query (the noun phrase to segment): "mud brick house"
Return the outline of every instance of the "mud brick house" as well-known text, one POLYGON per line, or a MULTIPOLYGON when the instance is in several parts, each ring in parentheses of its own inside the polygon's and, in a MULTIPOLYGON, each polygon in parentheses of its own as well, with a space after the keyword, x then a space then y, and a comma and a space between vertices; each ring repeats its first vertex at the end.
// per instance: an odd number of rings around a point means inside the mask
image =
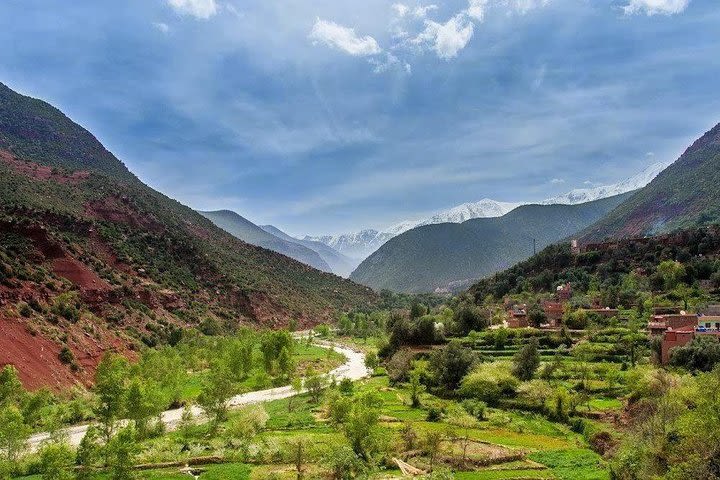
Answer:
POLYGON ((562 324, 564 313, 564 303, 560 302, 548 301, 542 301, 542 308, 546 316, 549 327, 553 328, 560 327, 562 324))
POLYGON ((698 330, 703 331, 720 331, 720 316, 702 315, 698 317, 697 322, 698 330))
POLYGON ((525 328, 529 326, 529 322, 527 312, 527 305, 513 305, 510 309, 508 313, 508 318, 507 322, 509 328, 525 328))
POLYGON ((660 315, 655 315, 652 320, 648 325, 648 329, 653 336, 658 336, 669 330, 695 330, 698 325, 698 320, 699 318, 697 314, 688 314, 681 312, 676 314, 660 315))
POLYGON ((661 361, 664 366, 669 363, 671 356, 671 352, 673 348, 684 346, 691 342, 696 336, 711 336, 719 340, 720 340, 720 331, 698 331, 694 329, 683 329, 679 330, 669 330, 664 333, 661 345, 661 361))

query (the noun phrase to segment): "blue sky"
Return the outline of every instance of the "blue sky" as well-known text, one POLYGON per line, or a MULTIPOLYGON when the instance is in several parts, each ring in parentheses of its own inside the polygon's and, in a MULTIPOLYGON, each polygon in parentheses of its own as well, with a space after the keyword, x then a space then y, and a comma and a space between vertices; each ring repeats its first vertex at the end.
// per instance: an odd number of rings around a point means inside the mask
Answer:
POLYGON ((614 183, 641 170, 651 162, 673 160, 696 137, 720 121, 720 3, 716 0, 377 0, 136 0, 112 1, 0 0, 0 80, 20 92, 50 101, 91 131, 148 184, 197 209, 230 208, 258 223, 272 223, 294 234, 338 233, 365 227, 381 227, 486 196, 503 201, 539 200, 590 183, 614 183))

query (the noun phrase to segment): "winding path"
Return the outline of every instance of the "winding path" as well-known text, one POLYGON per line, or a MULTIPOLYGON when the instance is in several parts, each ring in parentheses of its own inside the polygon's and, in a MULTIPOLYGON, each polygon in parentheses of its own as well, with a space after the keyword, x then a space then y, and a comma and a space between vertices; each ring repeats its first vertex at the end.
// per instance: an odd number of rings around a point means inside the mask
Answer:
MULTIPOLYGON (((314 341, 315 345, 325 348, 332 348, 346 357, 346 362, 341 366, 333 370, 326 375, 329 378, 333 377, 337 380, 348 379, 355 381, 368 377, 369 373, 365 365, 365 353, 353 350, 344 345, 322 341, 314 341)), ((262 403, 270 401, 288 398, 298 393, 289 386, 244 393, 231 398, 228 402, 229 408, 235 408, 246 405, 262 403)), ((63 432, 67 437, 68 442, 73 446, 78 446, 88 430, 89 425, 80 425, 64 429, 63 432)), ((183 409, 176 409, 163 412, 160 417, 167 428, 172 429, 181 421, 183 409)), ((28 441, 28 448, 32 451, 36 451, 49 436, 48 432, 32 435, 28 441)), ((193 406, 192 413, 195 418, 201 417, 204 413, 199 407, 193 406)))

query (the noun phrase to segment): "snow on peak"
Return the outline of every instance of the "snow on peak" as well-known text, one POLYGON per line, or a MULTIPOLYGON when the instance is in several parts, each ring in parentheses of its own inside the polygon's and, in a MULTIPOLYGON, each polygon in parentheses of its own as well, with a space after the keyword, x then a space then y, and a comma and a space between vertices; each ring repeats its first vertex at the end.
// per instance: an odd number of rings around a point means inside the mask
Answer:
POLYGON ((569 205, 584 203, 614 196, 633 191, 642 188, 648 184, 661 172, 670 164, 658 162, 651 165, 636 175, 615 184, 582 189, 575 189, 567 193, 554 197, 545 200, 539 203, 546 205, 557 204, 571 204, 569 205))
POLYGON ((502 216, 520 206, 531 203, 537 203, 545 205, 558 204, 579 204, 610 197, 639 189, 647 185, 670 164, 657 162, 649 166, 639 173, 616 184, 579 189, 575 189, 567 193, 538 202, 502 202, 486 198, 474 203, 464 203, 421 220, 407 220, 396 224, 382 230, 367 229, 357 232, 334 236, 310 237, 305 239, 322 242, 350 257, 361 260, 367 257, 392 238, 412 229, 420 226, 443 223, 459 223, 478 218, 489 218, 502 216))

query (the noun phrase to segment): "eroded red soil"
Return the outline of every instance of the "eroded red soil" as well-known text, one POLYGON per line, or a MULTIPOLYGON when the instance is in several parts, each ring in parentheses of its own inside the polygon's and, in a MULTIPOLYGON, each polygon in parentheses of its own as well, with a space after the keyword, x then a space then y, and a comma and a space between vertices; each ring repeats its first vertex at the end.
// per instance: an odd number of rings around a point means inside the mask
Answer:
POLYGON ((0 159, 15 171, 20 174, 36 180, 49 181, 51 180, 63 184, 77 184, 86 179, 90 176, 90 172, 84 171, 69 172, 64 172, 49 166, 41 165, 37 163, 17 158, 12 153, 5 150, 0 150, 0 159))

